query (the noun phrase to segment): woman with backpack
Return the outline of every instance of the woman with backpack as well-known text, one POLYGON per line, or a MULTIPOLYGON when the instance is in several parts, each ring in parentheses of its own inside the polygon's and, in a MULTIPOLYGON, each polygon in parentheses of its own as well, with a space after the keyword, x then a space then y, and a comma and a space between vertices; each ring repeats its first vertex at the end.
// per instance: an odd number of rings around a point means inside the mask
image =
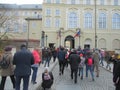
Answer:
POLYGON ((80 54, 81 63, 80 61, 79 65, 79 69, 78 67, 79 73, 79 77, 81 73, 81 81, 83 78, 83 74, 84 70, 83 72, 85 63, 85 59, 83 55, 84 54, 80 54))
POLYGON ((0 90, 4 90, 5 83, 7 76, 10 76, 11 81, 13 85, 14 90, 15 88, 15 84, 14 71, 14 67, 12 63, 13 59, 12 52, 11 53, 12 47, 8 46, 6 46, 4 50, 5 51, 2 57, 1 56, 1 61, 2 61, 4 57, 4 60, 6 60, 8 64, 8 68, 6 65, 6 68, 2 68, 1 66, 1 74, 0 72, 2 79, 0 85, 0 90))
POLYGON ((47 88, 51 88, 51 87, 53 83, 54 78, 52 72, 49 72, 48 68, 47 66, 42 74, 42 86, 44 90, 47 88))

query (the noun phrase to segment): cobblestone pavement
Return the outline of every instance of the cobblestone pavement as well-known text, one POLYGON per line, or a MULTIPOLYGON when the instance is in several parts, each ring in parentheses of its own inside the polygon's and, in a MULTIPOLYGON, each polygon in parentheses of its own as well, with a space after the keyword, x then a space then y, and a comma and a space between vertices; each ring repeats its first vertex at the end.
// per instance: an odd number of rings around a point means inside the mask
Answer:
MULTIPOLYGON (((29 82, 29 90, 37 90, 37 89, 40 85, 42 81, 42 71, 43 73, 45 66, 44 68, 44 64, 41 64, 39 68, 38 69, 37 78, 36 82, 37 80, 37 84, 34 84, 34 85, 30 83, 32 82, 29 82)), ((14 90, 12 87, 12 85, 9 75, 6 80, 5 87, 5 89, 3 90, 14 90)), ((53 62, 53 59, 51 59, 49 70, 52 70, 54 67, 56 63, 57 65, 57 59, 56 62, 53 62)), ((23 82, 21 80, 21 90, 22 90, 22 86, 23 82)), ((30 81, 31 81, 31 75, 30 77, 30 81)), ((0 76, 0 80, 1 82, 1 78, 0 76)))
MULTIPOLYGON (((115 88, 112 81, 112 73, 105 69, 106 68, 100 67, 100 75, 97 79, 97 77, 95 77, 95 81, 93 81, 92 82, 91 77, 90 74, 88 78, 87 79, 84 75, 84 77, 82 81, 78 75, 78 83, 76 84, 74 84, 74 79, 73 81, 70 77, 70 67, 66 68, 65 67, 64 75, 59 76, 59 74, 58 70, 59 72, 58 63, 55 68, 54 67, 53 72, 55 80, 53 85, 51 89, 52 90, 115 90, 115 88)), ((85 75, 85 73, 83 74, 85 75)))

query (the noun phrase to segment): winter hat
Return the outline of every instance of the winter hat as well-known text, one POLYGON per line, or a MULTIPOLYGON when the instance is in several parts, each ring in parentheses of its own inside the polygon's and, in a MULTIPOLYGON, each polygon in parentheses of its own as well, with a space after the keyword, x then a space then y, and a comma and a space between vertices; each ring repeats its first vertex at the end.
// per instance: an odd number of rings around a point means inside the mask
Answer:
POLYGON ((83 57, 83 54, 80 54, 80 57, 83 57))
POLYGON ((12 49, 12 47, 11 46, 7 46, 3 49, 6 51, 11 51, 12 49))

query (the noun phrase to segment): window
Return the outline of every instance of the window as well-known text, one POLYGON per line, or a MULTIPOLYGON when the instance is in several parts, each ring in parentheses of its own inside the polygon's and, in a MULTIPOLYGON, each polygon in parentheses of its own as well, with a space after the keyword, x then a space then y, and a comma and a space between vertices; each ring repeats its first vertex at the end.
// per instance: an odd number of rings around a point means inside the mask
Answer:
POLYGON ((57 9, 55 12, 55 15, 58 16, 60 15, 60 10, 57 9))
POLYGON ((106 15, 103 13, 102 12, 99 16, 99 28, 101 29, 105 29, 106 27, 106 15))
POLYGON ((90 5, 90 0, 86 0, 86 4, 90 5))
POLYGON ((75 12, 71 12, 68 17, 68 27, 71 28, 76 28, 77 26, 77 22, 78 18, 76 13, 75 12))
POLYGON ((114 5, 118 5, 118 0, 114 0, 114 5))
POLYGON ((23 23, 23 32, 26 32, 27 30, 27 23, 23 23))
POLYGON ((49 9, 46 10, 46 15, 49 16, 50 16, 51 12, 51 10, 49 9))
POLYGON ((104 5, 104 0, 100 0, 100 5, 104 5))
POLYGON ((87 28, 92 28, 92 15, 90 13, 86 13, 84 19, 84 27, 87 28))
POLYGON ((75 4, 75 0, 71 0, 71 4, 75 4))
POLYGON ((112 28, 115 29, 120 29, 120 15, 116 13, 115 13, 112 18, 112 28))
POLYGON ((17 23, 13 24, 15 25, 14 28, 14 32, 18 32, 19 26, 19 24, 17 23))
POLYGON ((51 23, 51 22, 50 18, 47 18, 46 21, 46 27, 50 27, 51 23))
POLYGON ((51 0, 47 0, 47 3, 51 3, 51 0))
POLYGON ((58 27, 56 28, 60 27, 60 19, 55 19, 55 27, 58 27))
POLYGON ((56 3, 59 4, 60 2, 60 0, 56 0, 56 3))

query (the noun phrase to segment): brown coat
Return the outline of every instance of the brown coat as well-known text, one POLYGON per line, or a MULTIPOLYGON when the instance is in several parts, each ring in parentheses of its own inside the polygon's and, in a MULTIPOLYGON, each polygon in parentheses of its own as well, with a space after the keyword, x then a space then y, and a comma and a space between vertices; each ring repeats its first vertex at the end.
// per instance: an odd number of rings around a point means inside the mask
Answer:
POLYGON ((14 67, 12 63, 13 63, 13 57, 11 51, 8 51, 4 52, 4 53, 2 57, 3 59, 3 56, 9 55, 6 57, 8 62, 10 61, 10 64, 8 68, 6 69, 0 69, 0 75, 3 76, 9 76, 14 74, 14 67))

